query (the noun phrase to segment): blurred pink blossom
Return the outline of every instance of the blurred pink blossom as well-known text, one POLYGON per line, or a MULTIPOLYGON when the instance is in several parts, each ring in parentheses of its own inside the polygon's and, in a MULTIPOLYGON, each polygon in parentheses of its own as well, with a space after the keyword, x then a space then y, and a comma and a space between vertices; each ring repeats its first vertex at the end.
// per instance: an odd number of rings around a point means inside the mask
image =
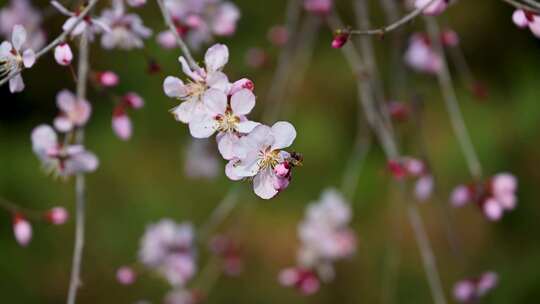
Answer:
POLYGON ((29 243, 31 241, 32 235, 32 227, 31 225, 22 214, 15 214, 13 218, 13 227, 14 235, 16 240, 21 246, 26 247, 29 243))

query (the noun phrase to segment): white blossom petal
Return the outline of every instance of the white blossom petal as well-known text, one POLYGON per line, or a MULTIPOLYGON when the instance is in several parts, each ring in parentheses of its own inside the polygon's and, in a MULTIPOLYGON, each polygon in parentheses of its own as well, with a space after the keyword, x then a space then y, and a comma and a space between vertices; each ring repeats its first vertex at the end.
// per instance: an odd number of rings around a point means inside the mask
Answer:
POLYGON ((212 72, 221 70, 229 60, 229 51, 226 45, 220 44, 215 44, 214 46, 210 47, 207 51, 205 55, 205 61, 206 67, 208 72, 212 72))
POLYGON ((12 36, 12 40, 13 46, 17 51, 21 50, 21 48, 26 41, 27 37, 27 33, 24 27, 20 25, 15 25, 13 29, 12 36))
POLYGON ((19 74, 10 79, 9 84, 9 88, 11 93, 16 93, 21 92, 23 91, 25 87, 22 76, 19 74))
POLYGON ((224 114, 227 108, 227 96, 224 92, 214 89, 209 89, 204 93, 203 97, 203 101, 211 115, 224 114))
POLYGON ((276 122, 272 127, 272 133, 274 136, 274 142, 272 145, 272 150, 282 149, 291 146, 294 141, 296 137, 296 131, 293 125, 288 122, 276 122))
POLYGON ((33 66, 36 60, 36 55, 34 51, 30 49, 28 49, 23 52, 23 57, 22 55, 23 60, 23 64, 25 68, 29 68, 33 66))
POLYGON ((187 93, 186 90, 185 86, 182 80, 176 77, 170 76, 169 76, 164 80, 163 87, 165 94, 169 97, 176 98, 180 98, 185 97, 187 93))
POLYGON ((231 107, 233 111, 236 115, 245 115, 251 112, 255 105, 255 96, 252 91, 246 89, 242 89, 234 94, 231 98, 231 107))
POLYGON ((267 168, 255 176, 253 182, 253 187, 255 194, 264 199, 269 199, 275 196, 278 192, 274 187, 274 180, 275 176, 271 169, 267 168))
POLYGON ((189 129, 192 136, 196 138, 207 138, 214 134, 216 130, 215 125, 216 127, 216 122, 212 116, 206 115, 190 121, 189 125, 189 129))

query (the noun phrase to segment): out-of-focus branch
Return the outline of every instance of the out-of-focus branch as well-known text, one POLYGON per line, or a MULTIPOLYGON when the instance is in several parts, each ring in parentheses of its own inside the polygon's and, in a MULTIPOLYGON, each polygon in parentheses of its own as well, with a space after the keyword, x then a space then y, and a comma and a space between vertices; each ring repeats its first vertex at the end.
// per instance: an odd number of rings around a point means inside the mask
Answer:
MULTIPOLYGON (((84 174, 80 173, 76 175, 75 187, 76 197, 76 217, 75 240, 74 250, 72 264, 72 269, 68 294, 67 303, 72 304, 76 303, 77 292, 82 283, 81 276, 81 271, 82 257, 84 245, 85 223, 86 191, 84 174)), ((79 57, 77 81, 77 97, 81 100, 86 99, 86 89, 89 66, 89 49, 87 33, 83 33, 80 38, 79 57)), ((84 140, 84 130, 81 128, 76 131, 75 141, 78 145, 82 145, 84 140)))
MULTIPOLYGON (((349 43, 342 48, 346 58, 357 77, 357 81, 359 94, 359 102, 363 109, 370 125, 379 140, 388 159, 394 159, 398 158, 400 154, 395 141, 392 135, 383 122, 381 117, 377 112, 374 105, 373 90, 366 78, 365 70, 366 70, 363 60, 357 52, 353 44, 349 43)), ((435 257, 428 238, 416 205, 413 201, 409 201, 408 206, 408 219, 411 224, 420 253, 434 302, 437 304, 445 304, 446 302, 435 260, 435 257)), ((339 24, 340 22, 336 15, 329 19, 332 26, 339 24)), ((400 188, 404 196, 407 196, 405 189, 404 184, 400 182, 400 188)))
MULTIPOLYGON (((66 39, 80 23, 84 21, 85 18, 95 6, 99 0, 91 0, 85 8, 78 16, 76 20, 71 27, 67 30, 63 32, 55 39, 36 53, 36 60, 38 59, 66 40, 66 39)), ((9 76, 5 78, 0 81, 0 87, 6 83, 11 79, 22 72, 23 67, 20 67, 15 70, 11 72, 9 76)))
POLYGON ((427 7, 433 3, 439 0, 431 0, 423 6, 412 11, 398 20, 386 26, 379 28, 375 29, 361 30, 350 30, 349 33, 356 35, 375 35, 382 36, 397 29, 418 17, 427 7))
POLYGON ((172 18, 164 4, 163 0, 156 0, 159 7, 162 15, 166 24, 174 35, 176 39, 177 43, 180 48, 182 52, 192 69, 198 69, 199 67, 197 63, 194 59, 187 45, 179 34, 177 29, 173 22, 172 18))
POLYGON ((279 55, 277 66, 272 79, 271 86, 266 96, 266 103, 264 112, 262 116, 262 121, 270 123, 275 119, 281 109, 281 105, 288 82, 291 68, 296 39, 299 34, 297 30, 298 26, 298 21, 301 12, 300 7, 300 2, 297 0, 289 0, 287 7, 287 13, 285 26, 289 35, 289 37, 285 45, 279 55))
POLYGON ((437 74, 438 82, 443 94, 443 98, 448 111, 452 127, 458 140, 468 166, 471 176, 479 181, 482 176, 482 168, 473 145, 462 115, 454 88, 453 83, 446 60, 444 51, 440 39, 440 31, 436 20, 430 17, 426 17, 425 19, 428 31, 434 50, 438 53, 442 60, 441 68, 437 74))

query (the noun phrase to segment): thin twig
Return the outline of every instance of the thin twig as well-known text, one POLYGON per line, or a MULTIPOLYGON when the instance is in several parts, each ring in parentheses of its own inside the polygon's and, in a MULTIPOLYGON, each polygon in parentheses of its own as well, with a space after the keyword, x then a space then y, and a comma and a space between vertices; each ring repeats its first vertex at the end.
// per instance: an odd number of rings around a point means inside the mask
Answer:
MULTIPOLYGON (((68 295, 67 302, 69 304, 75 304, 78 289, 82 284, 80 272, 81 273, 82 256, 84 244, 85 218, 85 207, 86 203, 85 192, 85 175, 80 173, 76 175, 76 220, 75 241, 72 265, 72 269, 68 295)), ((85 33, 80 37, 79 57, 77 91, 77 97, 81 100, 86 99, 86 88, 89 65, 89 50, 87 33, 85 33)), ((75 140, 77 144, 82 145, 84 140, 84 131, 81 127, 77 132, 75 140)))
POLYGON ((432 0, 421 7, 416 9, 395 22, 386 26, 377 29, 363 30, 353 30, 349 31, 350 34, 361 35, 377 35, 381 36, 385 34, 393 31, 411 21, 420 15, 421 15, 424 10, 433 3, 439 0, 432 0))
POLYGON ((443 94, 443 98, 448 111, 452 127, 458 140, 468 166, 471 176, 479 181, 482 176, 482 168, 473 145, 462 115, 454 88, 453 83, 445 57, 445 54, 440 39, 440 31, 436 20, 430 17, 426 17, 425 19, 429 34, 434 50, 438 53, 442 60, 441 68, 437 73, 438 82, 443 94))
MULTIPOLYGON (((66 39, 72 32, 84 19, 90 12, 92 10, 99 0, 91 0, 85 8, 78 16, 76 20, 71 27, 67 30, 63 32, 55 39, 36 53, 36 60, 38 59, 50 51, 58 45, 64 42, 66 39)), ((1 80, 0 81, 0 87, 6 83, 15 76, 20 74, 25 67, 22 66, 11 72, 9 76, 1 80)))
POLYGON ((0 208, 1 208, 13 214, 15 214, 19 213, 30 219, 35 220, 39 220, 43 219, 43 213, 37 210, 30 209, 25 207, 23 207, 13 202, 2 197, 0 197, 0 208))
POLYGON ((293 57, 293 53, 297 36, 298 19, 301 13, 299 1, 297 0, 289 0, 287 7, 286 23, 285 26, 290 35, 285 46, 279 54, 277 66, 272 79, 271 86, 266 97, 266 107, 262 116, 262 122, 272 122, 278 114, 281 108, 280 104, 281 104, 289 79, 291 68, 291 61, 293 57))
POLYGON ((166 24, 174 35, 176 39, 177 43, 192 69, 198 69, 200 68, 196 61, 194 60, 192 55, 187 45, 182 38, 173 22, 172 18, 164 4, 163 0, 156 0, 159 7, 162 15, 166 24))

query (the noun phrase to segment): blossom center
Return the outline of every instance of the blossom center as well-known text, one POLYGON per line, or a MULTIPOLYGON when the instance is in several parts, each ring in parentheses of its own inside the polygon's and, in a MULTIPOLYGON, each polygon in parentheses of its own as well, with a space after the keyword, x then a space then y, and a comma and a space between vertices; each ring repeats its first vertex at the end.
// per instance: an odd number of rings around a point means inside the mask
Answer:
POLYGON ((219 115, 216 117, 217 125, 217 130, 223 132, 233 132, 237 131, 237 127, 239 122, 240 122, 240 118, 232 113, 232 111, 228 110, 227 110, 224 115, 219 115))
POLYGON ((280 150, 271 150, 269 146, 265 149, 260 151, 259 154, 259 162, 258 164, 261 170, 268 168, 274 168, 280 162, 279 151, 280 150))
POLYGON ((198 82, 190 82, 186 85, 187 87, 188 95, 191 96, 195 97, 199 99, 204 93, 207 89, 207 87, 206 83, 197 81, 198 82))

